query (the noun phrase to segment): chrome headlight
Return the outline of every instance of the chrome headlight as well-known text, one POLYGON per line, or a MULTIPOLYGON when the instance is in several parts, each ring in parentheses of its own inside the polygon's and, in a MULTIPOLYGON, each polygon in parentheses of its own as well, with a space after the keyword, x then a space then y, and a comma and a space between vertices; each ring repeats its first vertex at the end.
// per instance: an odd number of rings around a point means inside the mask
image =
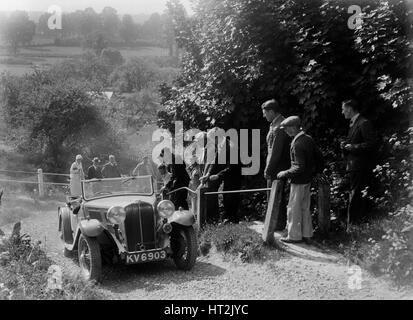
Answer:
POLYGON ((175 209, 174 205, 171 201, 167 200, 162 200, 157 206, 157 210, 160 216, 164 218, 168 218, 172 216, 175 211, 175 209))
POLYGON ((109 209, 106 215, 107 220, 113 224, 119 224, 123 223, 126 217, 126 212, 124 208, 119 206, 114 206, 110 208, 109 209))

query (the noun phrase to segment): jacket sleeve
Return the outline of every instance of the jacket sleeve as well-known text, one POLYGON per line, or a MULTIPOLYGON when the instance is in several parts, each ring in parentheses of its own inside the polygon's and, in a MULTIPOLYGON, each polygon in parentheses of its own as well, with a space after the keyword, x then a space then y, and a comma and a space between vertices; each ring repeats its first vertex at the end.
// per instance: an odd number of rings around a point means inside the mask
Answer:
POLYGON ((278 128, 276 132, 276 135, 273 142, 270 158, 264 171, 264 175, 270 175, 270 176, 274 174, 274 171, 281 159, 284 146, 287 142, 287 135, 283 129, 279 128, 278 128))
POLYGON ((372 127, 370 122, 368 121, 364 121, 360 126, 361 133, 363 140, 363 142, 358 144, 352 144, 349 153, 355 154, 359 154, 368 153, 372 151, 373 151, 375 143, 376 143, 375 134, 372 127))
POLYGON ((287 170, 286 171, 286 177, 289 178, 293 178, 305 171, 305 149, 301 144, 297 144, 293 147, 294 159, 295 159, 291 164, 291 168, 287 170))

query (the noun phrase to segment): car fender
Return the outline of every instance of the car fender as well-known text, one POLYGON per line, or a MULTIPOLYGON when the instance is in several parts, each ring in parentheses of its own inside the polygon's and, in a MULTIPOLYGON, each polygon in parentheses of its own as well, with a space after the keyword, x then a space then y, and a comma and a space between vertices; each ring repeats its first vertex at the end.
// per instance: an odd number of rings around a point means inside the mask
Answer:
POLYGON ((105 229, 105 228, 99 220, 95 219, 92 219, 88 220, 84 220, 80 221, 79 226, 82 233, 83 234, 89 237, 98 237, 105 229))
POLYGON ((175 211, 174 213, 168 220, 169 223, 176 223, 180 225, 187 226, 192 226, 195 222, 195 217, 193 213, 188 210, 183 210, 181 211, 175 211))

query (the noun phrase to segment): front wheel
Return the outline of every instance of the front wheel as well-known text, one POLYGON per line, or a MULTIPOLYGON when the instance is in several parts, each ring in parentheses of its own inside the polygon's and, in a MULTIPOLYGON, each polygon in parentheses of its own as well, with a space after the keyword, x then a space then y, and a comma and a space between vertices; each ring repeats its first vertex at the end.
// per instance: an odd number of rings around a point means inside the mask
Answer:
POLYGON ((197 240, 195 231, 193 227, 179 227, 174 230, 171 234, 171 248, 173 253, 172 257, 178 269, 187 270, 192 269, 195 263, 197 255, 197 240))
POLYGON ((100 246, 96 238, 93 238, 82 235, 80 235, 78 243, 78 253, 79 263, 81 270, 82 275, 85 280, 89 280, 100 281, 102 270, 102 261, 101 257, 100 246))

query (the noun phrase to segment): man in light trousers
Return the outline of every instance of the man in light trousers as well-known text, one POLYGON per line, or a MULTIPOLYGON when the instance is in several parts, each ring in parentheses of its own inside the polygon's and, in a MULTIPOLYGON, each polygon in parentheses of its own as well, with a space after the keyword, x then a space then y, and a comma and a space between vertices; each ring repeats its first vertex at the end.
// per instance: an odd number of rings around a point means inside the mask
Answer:
POLYGON ((279 172, 277 176, 278 179, 287 178, 291 180, 290 196, 287 208, 287 223, 288 235, 279 240, 288 243, 296 243, 304 241, 308 243, 313 235, 313 230, 310 209, 310 192, 311 182, 316 173, 316 162, 322 158, 321 153, 310 136, 304 133, 301 128, 301 119, 295 115, 284 120, 281 124, 289 136, 293 137, 290 150, 291 158, 291 167, 287 170, 279 172))

